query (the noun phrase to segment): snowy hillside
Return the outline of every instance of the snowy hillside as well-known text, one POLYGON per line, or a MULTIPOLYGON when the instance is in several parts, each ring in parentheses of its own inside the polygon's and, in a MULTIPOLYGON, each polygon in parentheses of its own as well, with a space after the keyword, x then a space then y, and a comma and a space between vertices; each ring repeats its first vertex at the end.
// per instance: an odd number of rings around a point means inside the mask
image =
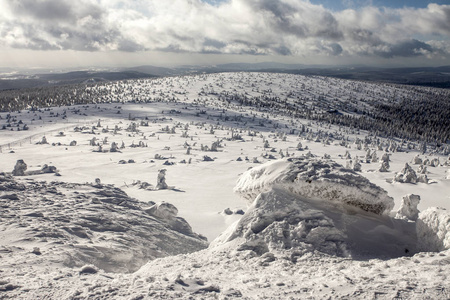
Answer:
MULTIPOLYGON (((423 114, 431 114, 448 95, 446 90, 363 83, 328 78, 258 73, 225 73, 217 74, 103 83, 59 95, 69 106, 37 108, 38 100, 27 109, 0 113, 0 179, 0 299, 98 299, 213 298, 276 299, 371 298, 446 299, 450 297, 450 148, 445 139, 447 119, 436 113, 433 126, 419 130, 410 124, 424 121, 418 119, 401 128, 384 116, 394 116, 393 107, 410 101, 435 104, 423 114), (74 105, 76 99, 95 103, 74 105)), ((48 97, 49 106, 56 99, 48 97)))

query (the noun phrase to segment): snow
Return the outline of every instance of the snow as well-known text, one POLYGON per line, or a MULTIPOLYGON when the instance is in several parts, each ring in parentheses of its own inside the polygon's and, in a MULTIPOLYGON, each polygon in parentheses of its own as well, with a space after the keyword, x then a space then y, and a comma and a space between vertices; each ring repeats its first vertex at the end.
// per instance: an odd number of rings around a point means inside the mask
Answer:
POLYGON ((397 212, 396 217, 396 218, 409 220, 416 221, 418 217, 419 211, 417 207, 420 201, 420 196, 418 195, 409 194, 405 196, 404 195, 403 200, 401 206, 397 212))
POLYGON ((67 267, 80 267, 88 263, 109 272, 131 272, 136 270, 147 261, 160 257, 204 249, 207 245, 205 240, 193 232, 185 220, 176 216, 176 207, 170 206, 171 214, 167 213, 167 203, 157 205, 159 214, 150 212, 138 201, 129 197, 120 189, 107 185, 97 185, 56 182, 49 184, 32 180, 17 180, 8 176, 0 176, 0 189, 4 195, 0 201, 2 212, 2 221, 0 225, 0 248, 9 253, 9 257, 19 262, 26 260, 28 264, 37 265, 52 261, 67 267), (39 250, 39 256, 33 255, 31 260, 26 253, 31 253, 36 246, 39 250))
POLYGON ((393 199, 387 195, 386 191, 368 181, 365 177, 359 175, 351 170, 347 169, 331 160, 326 160, 310 158, 306 155, 298 158, 291 158, 280 161, 271 162, 251 169, 242 175, 238 181, 235 191, 243 196, 251 203, 259 193, 269 190, 274 186, 280 186, 293 193, 300 196, 340 203, 378 214, 389 213, 394 205, 393 199))
POLYGON ((417 222, 417 232, 419 243, 419 247, 426 251, 441 251, 450 249, 450 214, 448 210, 441 208, 432 207, 420 213, 417 222))
MULTIPOLYGON (((406 98, 415 99, 417 91, 407 87, 281 74, 249 73, 226 73, 107 83, 87 88, 104 91, 101 101, 121 102, 55 107, 34 111, 9 112, 13 117, 28 125, 28 131, 0 130, 0 171, 7 173, 0 176, 0 298, 11 299, 198 299, 306 299, 372 299, 446 299, 450 297, 449 275, 450 271, 449 228, 450 193, 448 156, 420 149, 419 142, 407 142, 379 137, 376 133, 298 118, 276 109, 238 103, 239 96, 280 99, 322 111, 337 107, 350 116, 352 109, 406 98), (409 165, 419 178, 415 183, 394 181, 395 172, 419 158, 423 163, 409 165), (22 176, 10 177, 19 159, 27 166, 22 176), (155 189, 162 169, 167 189, 155 189), (411 194, 420 196, 420 200, 402 204, 403 197, 411 194), (419 179, 423 175, 427 176, 427 184, 419 179)), ((6 124, 6 113, 1 113, 0 125, 6 124)))

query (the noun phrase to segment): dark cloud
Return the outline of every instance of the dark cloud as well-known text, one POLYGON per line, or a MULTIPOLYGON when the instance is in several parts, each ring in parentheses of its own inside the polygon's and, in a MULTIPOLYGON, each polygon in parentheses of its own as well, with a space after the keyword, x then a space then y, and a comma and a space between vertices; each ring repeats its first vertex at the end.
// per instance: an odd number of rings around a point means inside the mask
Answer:
POLYGON ((388 51, 376 51, 375 53, 380 56, 384 58, 403 57, 408 57, 421 56, 425 53, 431 53, 435 50, 430 45, 420 41, 413 39, 412 40, 404 41, 394 45, 390 46, 388 51))
POLYGON ((337 43, 334 43, 330 45, 330 46, 332 50, 331 54, 335 56, 336 56, 340 55, 343 51, 343 49, 341 45, 337 43))
POLYGON ((37 19, 53 20, 57 19, 61 20, 68 19, 72 19, 72 8, 67 1, 49 0, 10 0, 9 3, 11 9, 18 15, 28 15, 33 17, 37 19))
POLYGON ((224 48, 227 44, 217 40, 208 38, 205 38, 204 43, 203 41, 203 46, 206 47, 213 47, 217 49, 219 49, 224 48))
POLYGON ((275 53, 281 55, 285 56, 287 55, 291 55, 292 53, 290 49, 287 47, 285 46, 282 46, 274 48, 275 53))
POLYGON ((142 51, 146 50, 143 46, 131 40, 127 39, 123 39, 119 41, 118 45, 117 50, 127 52, 131 52, 142 51))
POLYGON ((11 0, 7 2, 12 11, 19 16, 29 16, 41 21, 56 21, 71 22, 84 17, 89 16, 95 19, 101 18, 103 14, 103 11, 101 7, 90 2, 81 2, 70 0, 11 0))
POLYGON ((294 35, 298 37, 324 37, 334 39, 338 39, 343 36, 339 29, 337 21, 331 13, 321 9, 315 8, 313 9, 305 3, 294 6, 288 3, 278 0, 262 0, 258 1, 252 0, 248 0, 248 2, 255 12, 265 13, 267 20, 281 33, 286 33, 294 35))

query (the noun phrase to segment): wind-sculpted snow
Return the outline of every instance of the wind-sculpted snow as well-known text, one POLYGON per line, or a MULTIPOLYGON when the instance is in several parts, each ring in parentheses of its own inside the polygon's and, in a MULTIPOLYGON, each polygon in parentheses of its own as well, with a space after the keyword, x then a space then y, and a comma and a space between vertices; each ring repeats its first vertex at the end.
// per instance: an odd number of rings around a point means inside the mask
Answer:
POLYGON ((143 203, 127 196, 121 189, 106 185, 77 184, 57 182, 48 183, 29 180, 19 181, 7 175, 0 175, 0 204, 2 211, 2 217, 0 221, 0 248, 5 256, 14 256, 17 263, 27 266, 31 264, 35 266, 42 265, 61 264, 67 267, 80 267, 87 264, 92 264, 99 268, 109 272, 132 272, 148 261, 156 258, 201 250, 207 247, 205 239, 194 233, 188 223, 183 219, 176 216, 176 210, 171 214, 155 214, 142 207, 143 203))
POLYGON ((307 253, 316 251, 334 256, 367 257, 396 257, 415 252, 417 243, 414 224, 401 220, 392 219, 384 214, 392 209, 393 201, 386 192, 359 175, 329 160, 321 160, 310 157, 300 157, 272 162, 253 168, 242 175, 237 184, 235 191, 246 198, 251 204, 243 218, 235 225, 213 242, 212 247, 220 247, 225 244, 233 245, 238 251, 249 250, 261 255, 271 252, 288 252, 292 260, 307 253))
POLYGON ((294 263, 298 257, 310 253, 318 252, 333 256, 350 257, 357 259, 370 257, 385 258, 398 257, 415 253, 417 241, 415 233, 415 225, 406 221, 364 212, 360 210, 351 212, 339 205, 338 206, 322 201, 313 200, 293 194, 279 186, 275 186, 268 191, 258 195, 241 220, 234 226, 217 238, 210 247, 215 248, 230 247, 238 251, 250 250, 259 255, 267 255, 273 253, 287 255, 294 263))
POLYGON ((420 250, 425 251, 442 251, 450 249, 450 213, 447 209, 432 207, 420 213, 417 222, 417 232, 420 250))
POLYGON ((347 206, 359 208, 365 211, 381 215, 390 212, 394 206, 394 202, 392 198, 388 196, 386 191, 372 183, 367 179, 331 160, 318 159, 306 156, 291 158, 279 161, 271 162, 265 164, 251 169, 244 173, 239 179, 235 188, 236 192, 252 203, 258 194, 268 191, 274 187, 280 187, 299 196, 314 199, 321 201, 329 201, 336 204, 342 204, 347 206))

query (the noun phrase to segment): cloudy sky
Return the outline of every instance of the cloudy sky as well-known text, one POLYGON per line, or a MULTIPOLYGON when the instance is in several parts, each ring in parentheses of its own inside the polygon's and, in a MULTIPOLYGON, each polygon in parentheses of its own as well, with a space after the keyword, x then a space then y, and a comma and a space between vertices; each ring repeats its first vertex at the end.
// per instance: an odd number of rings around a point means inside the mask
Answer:
POLYGON ((213 64, 231 62, 251 62, 274 61, 289 63, 318 64, 356 64, 406 66, 450 65, 450 1, 388 0, 163 0, 0 0, 0 67, 67 67, 90 66, 131 66, 147 64, 164 66, 180 64, 213 64))

